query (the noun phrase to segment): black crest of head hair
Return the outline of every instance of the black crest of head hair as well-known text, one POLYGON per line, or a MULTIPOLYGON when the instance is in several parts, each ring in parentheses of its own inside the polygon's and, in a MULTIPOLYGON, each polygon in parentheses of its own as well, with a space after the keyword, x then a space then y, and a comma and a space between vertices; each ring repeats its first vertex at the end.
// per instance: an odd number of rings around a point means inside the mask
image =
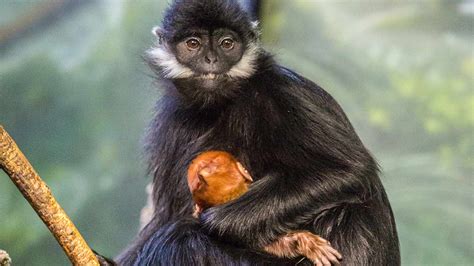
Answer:
POLYGON ((203 29, 209 29, 228 28, 235 31, 245 38, 251 39, 257 37, 252 27, 250 16, 243 9, 240 5, 237 0, 175 0, 166 11, 163 21, 163 37, 171 41, 178 41, 183 37, 189 34, 190 30, 198 28, 203 29))

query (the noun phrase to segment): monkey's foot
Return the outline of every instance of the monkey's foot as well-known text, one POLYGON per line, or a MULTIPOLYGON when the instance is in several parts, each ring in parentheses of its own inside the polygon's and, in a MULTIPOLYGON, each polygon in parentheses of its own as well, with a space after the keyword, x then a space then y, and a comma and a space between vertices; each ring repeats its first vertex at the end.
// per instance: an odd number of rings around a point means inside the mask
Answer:
POLYGON ((330 245, 328 241, 308 231, 296 231, 279 238, 278 240, 264 248, 268 252, 277 256, 282 257, 294 258, 300 256, 304 256, 313 262, 317 266, 322 266, 339 265, 339 260, 342 260, 342 255, 330 245))
POLYGON ((330 242, 320 237, 309 232, 298 232, 295 237, 296 237, 297 249, 299 254, 304 256, 313 262, 317 266, 322 266, 339 265, 339 260, 342 260, 342 255, 330 245, 330 242))

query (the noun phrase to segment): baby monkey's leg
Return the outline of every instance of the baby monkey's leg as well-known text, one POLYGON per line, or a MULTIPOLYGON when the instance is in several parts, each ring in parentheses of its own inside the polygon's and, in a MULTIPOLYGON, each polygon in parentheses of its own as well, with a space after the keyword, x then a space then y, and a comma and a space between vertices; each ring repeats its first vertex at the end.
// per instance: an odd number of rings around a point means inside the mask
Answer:
POLYGON ((264 250, 269 253, 281 257, 294 258, 300 256, 304 256, 310 260, 318 266, 330 266, 331 264, 335 265, 339 265, 339 260, 342 259, 342 255, 338 251, 331 247, 330 243, 326 240, 308 231, 295 231, 281 237, 271 244, 265 247, 264 250))

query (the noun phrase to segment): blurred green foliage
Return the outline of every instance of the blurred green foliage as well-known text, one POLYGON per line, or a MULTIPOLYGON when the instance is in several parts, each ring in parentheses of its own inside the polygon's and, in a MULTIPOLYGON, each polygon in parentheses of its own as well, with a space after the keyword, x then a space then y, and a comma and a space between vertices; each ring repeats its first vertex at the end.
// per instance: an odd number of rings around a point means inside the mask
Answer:
MULTIPOLYGON (((264 43, 280 61, 323 86, 340 102, 363 140, 378 159, 383 169, 383 180, 394 209, 400 236, 403 265, 470 265, 474 261, 473 210, 473 144, 474 110, 473 78, 474 71, 472 2, 434 0, 430 1, 349 1, 272 0, 264 2, 262 27, 264 43)), ((0 121, 15 139, 94 249, 106 255, 116 255, 133 237, 137 230, 139 210, 145 201, 144 186, 147 181, 140 142, 147 122, 151 119, 153 102, 160 96, 139 56, 152 42, 151 27, 159 22, 166 1, 84 1, 63 10, 54 19, 23 32, 7 45, 0 44, 0 121)), ((0 172, 0 248, 8 250, 16 265, 63 265, 68 262, 57 244, 7 177, 0 172)), ((0 11, 0 29, 12 24, 41 2, 3 1, 0 11)))
MULTIPOLYGON (((153 25, 159 23, 165 3, 147 1, 136 2, 85 1, 60 11, 55 20, 34 27, 0 50, 0 121, 14 138, 43 178, 52 189, 59 202, 69 214, 91 246, 105 255, 114 256, 132 240, 138 229, 139 212, 145 201, 145 185, 147 181, 142 155, 141 140, 146 124, 151 118, 153 103, 159 96, 148 75, 147 69, 140 56, 153 40, 150 30, 153 25)), ((46 228, 5 175, 0 172, 0 248, 7 250, 13 258, 15 265, 67 265, 67 259, 46 228)), ((0 28, 10 25, 44 3, 32 1, 27 3, 1 2, 0 15, 14 13, 0 28)))

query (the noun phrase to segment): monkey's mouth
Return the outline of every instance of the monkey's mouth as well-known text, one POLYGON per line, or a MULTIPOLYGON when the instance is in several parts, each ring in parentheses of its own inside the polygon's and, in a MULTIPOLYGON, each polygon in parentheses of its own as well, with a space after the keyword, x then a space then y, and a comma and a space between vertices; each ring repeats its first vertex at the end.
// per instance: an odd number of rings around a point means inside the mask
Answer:
POLYGON ((214 80, 218 78, 220 76, 219 74, 211 73, 206 73, 208 74, 203 74, 199 76, 202 79, 210 80, 214 80))
POLYGON ((196 78, 207 81, 211 81, 221 79, 230 77, 225 73, 203 73, 195 76, 195 78, 196 78))

